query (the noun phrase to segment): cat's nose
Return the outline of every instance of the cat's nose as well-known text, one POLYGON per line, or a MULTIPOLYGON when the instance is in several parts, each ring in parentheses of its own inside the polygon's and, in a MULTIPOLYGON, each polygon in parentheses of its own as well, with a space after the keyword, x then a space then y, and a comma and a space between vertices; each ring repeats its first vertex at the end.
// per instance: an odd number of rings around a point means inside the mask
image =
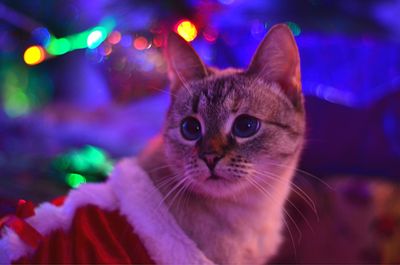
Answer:
POLYGON ((200 155, 200 157, 206 164, 211 171, 213 171, 217 163, 223 156, 216 153, 204 153, 200 155))

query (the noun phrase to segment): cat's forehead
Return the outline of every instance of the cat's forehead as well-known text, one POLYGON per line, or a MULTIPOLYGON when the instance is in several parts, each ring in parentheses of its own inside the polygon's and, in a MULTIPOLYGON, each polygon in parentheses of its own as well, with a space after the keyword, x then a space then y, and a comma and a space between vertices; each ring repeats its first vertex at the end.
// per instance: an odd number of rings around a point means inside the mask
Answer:
POLYGON ((236 112, 238 108, 241 101, 240 98, 246 97, 246 91, 242 88, 244 87, 243 80, 237 77, 228 77, 224 78, 220 78, 208 80, 204 80, 203 82, 196 84, 193 87, 192 101, 193 111, 205 115, 222 114, 226 112, 236 112))
POLYGON ((250 78, 244 75, 235 74, 219 77, 210 77, 194 83, 184 89, 183 88, 177 96, 176 105, 177 110, 181 115, 198 114, 205 118, 218 116, 221 120, 225 118, 231 113, 245 112, 249 114, 256 113, 260 115, 265 115, 271 112, 276 112, 281 107, 292 108, 289 100, 280 91, 276 84, 271 83, 267 83, 261 80, 250 78))

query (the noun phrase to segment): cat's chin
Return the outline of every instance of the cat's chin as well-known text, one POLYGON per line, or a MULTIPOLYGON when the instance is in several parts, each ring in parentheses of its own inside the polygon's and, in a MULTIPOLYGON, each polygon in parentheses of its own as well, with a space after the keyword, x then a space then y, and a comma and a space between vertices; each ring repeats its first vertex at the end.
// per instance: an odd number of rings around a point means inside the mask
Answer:
POLYGON ((198 182, 192 183, 192 192, 196 193, 199 195, 206 197, 211 197, 217 199, 222 199, 233 198, 245 191, 247 185, 244 183, 240 183, 243 181, 237 180, 233 181, 233 180, 226 179, 216 175, 211 175, 203 180, 198 182))

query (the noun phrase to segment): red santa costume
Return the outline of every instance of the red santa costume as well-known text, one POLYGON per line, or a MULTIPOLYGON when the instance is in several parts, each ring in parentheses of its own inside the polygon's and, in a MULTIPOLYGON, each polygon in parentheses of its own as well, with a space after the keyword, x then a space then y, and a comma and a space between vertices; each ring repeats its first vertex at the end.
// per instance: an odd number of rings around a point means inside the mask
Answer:
POLYGON ((162 264, 213 264, 177 224, 166 205, 162 203, 162 196, 154 186, 150 178, 137 164, 135 159, 125 159, 117 165, 107 182, 99 184, 86 184, 70 192, 62 203, 44 203, 30 213, 25 210, 14 216, 6 216, 0 220, 0 264, 19 263, 47 263, 58 264, 62 263, 119 264, 147 264, 151 263, 162 264))

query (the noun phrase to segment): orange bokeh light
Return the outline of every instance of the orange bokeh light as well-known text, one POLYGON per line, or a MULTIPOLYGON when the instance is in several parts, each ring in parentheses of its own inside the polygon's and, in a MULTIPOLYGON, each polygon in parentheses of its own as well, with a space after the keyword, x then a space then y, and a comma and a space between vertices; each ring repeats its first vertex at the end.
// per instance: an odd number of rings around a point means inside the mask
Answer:
POLYGON ((24 62, 29 65, 36 65, 42 62, 43 62, 46 57, 46 55, 45 51, 42 47, 38 45, 33 45, 35 46, 30 46, 30 47, 26 49, 23 55, 24 62))
POLYGON ((138 50, 143 50, 149 48, 151 45, 145 37, 140 36, 136 38, 135 39, 133 43, 134 48, 136 48, 138 50))
POLYGON ((108 41, 109 43, 114 45, 119 43, 120 42, 122 37, 120 32, 118 31, 113 31, 113 33, 112 31, 108 37, 108 41))
POLYGON ((190 42, 194 40, 197 36, 197 30, 196 26, 190 21, 188 20, 182 20, 178 22, 175 27, 175 31, 183 38, 188 42, 190 42))

